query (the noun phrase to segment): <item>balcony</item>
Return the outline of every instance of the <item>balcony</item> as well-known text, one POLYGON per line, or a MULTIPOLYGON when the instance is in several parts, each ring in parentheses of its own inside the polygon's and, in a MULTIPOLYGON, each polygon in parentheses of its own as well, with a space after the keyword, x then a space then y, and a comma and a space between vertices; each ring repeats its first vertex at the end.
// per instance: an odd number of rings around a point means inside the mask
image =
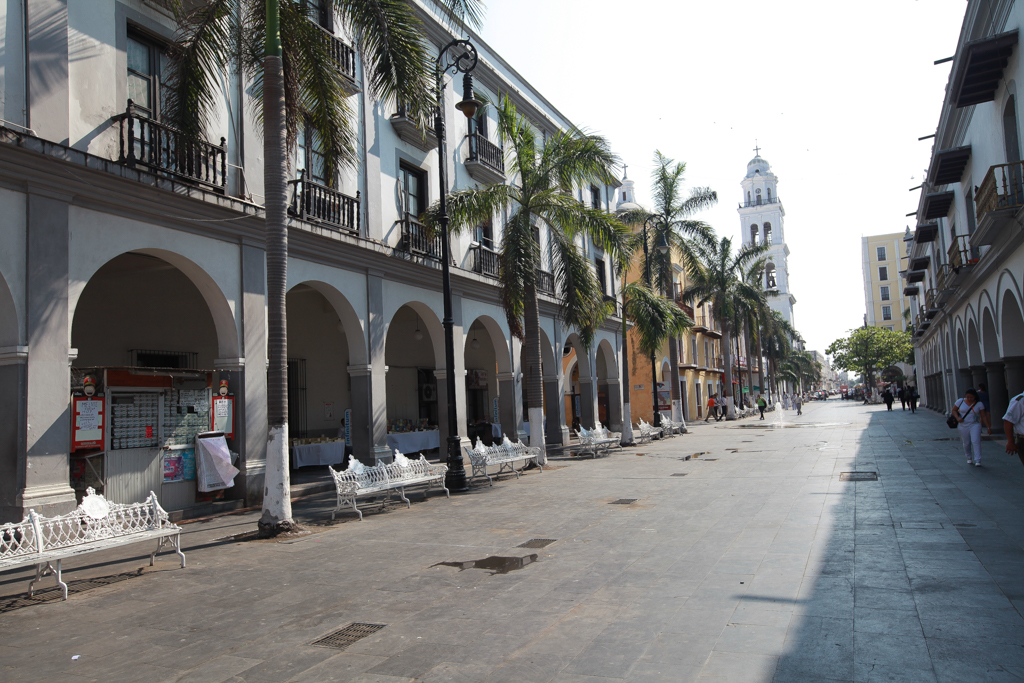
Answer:
POLYGON ((752 201, 747 201, 738 204, 739 208, 747 208, 765 205, 777 204, 781 202, 778 196, 774 197, 769 197, 765 199, 758 198, 752 201))
POLYGON ((956 273, 948 263, 945 263, 940 265, 936 272, 936 294, 935 301, 940 304, 947 302, 955 293, 955 281, 956 273))
POLYGON ((694 358, 692 354, 688 355, 680 352, 678 365, 680 369, 696 369, 698 365, 696 358, 694 358))
POLYGON ((1013 224, 1014 217, 1024 204, 1024 162, 1017 162, 992 166, 985 176, 976 194, 977 229, 971 237, 971 245, 975 247, 993 244, 1005 228, 1013 224))
POLYGON ((714 369, 720 372, 724 371, 725 367, 725 363, 724 356, 719 355, 713 358, 713 369, 714 369))
POLYGON ((722 334, 721 330, 717 329, 717 325, 715 319, 711 316, 702 316, 702 323, 704 334, 707 336, 715 338, 721 338, 722 334))
POLYGON ((497 278, 499 274, 499 253, 483 243, 475 243, 470 249, 473 256, 472 271, 490 277, 497 278))
POLYGON ((492 143, 482 134, 474 133, 467 136, 469 144, 469 156, 465 164, 467 170, 472 178, 486 185, 504 183, 506 179, 504 168, 504 162, 502 149, 492 143))
POLYGON ((979 259, 978 250, 969 246, 969 236, 965 235, 960 235, 955 237, 947 252, 948 257, 948 261, 952 268, 959 270, 969 269, 976 265, 979 259))
POLYGON ((676 295, 675 300, 678 306, 691 320, 695 320, 694 313, 694 309, 690 306, 684 303, 683 302, 681 296, 676 295))
POLYGON ((310 22, 319 29, 319 36, 328 55, 336 70, 342 77, 342 85, 345 93, 350 96, 361 92, 356 75, 356 54, 354 49, 315 22, 310 22))
POLYGON ((697 316, 692 316, 691 318, 694 322, 691 331, 694 332, 698 332, 702 333, 707 332, 706 319, 704 315, 699 315, 697 316))
POLYGON ((320 223, 329 228, 359 234, 360 208, 359 192, 354 199, 338 191, 305 178, 304 168, 298 180, 289 181, 289 184, 294 186, 289 213, 299 219, 313 223, 320 223))
POLYGON ((951 191, 931 193, 924 195, 923 218, 926 220, 933 220, 939 218, 944 218, 948 215, 954 200, 954 193, 951 191))
POLYGON ((940 301, 940 291, 933 288, 928 290, 925 297, 925 314, 926 318, 931 319, 936 316, 944 305, 944 303, 940 301))
POLYGON ((440 234, 431 237, 426 227, 406 212, 402 225, 402 235, 399 249, 406 252, 440 261, 442 257, 442 242, 440 234))
POLYGON ((549 272, 538 269, 536 271, 536 287, 539 292, 546 294, 550 296, 555 296, 555 282, 554 275, 549 272))
POLYGON ((914 239, 916 243, 928 243, 933 241, 936 239, 938 232, 938 228, 937 223, 927 223, 923 224, 917 225, 914 235, 914 239))
POLYGON ((914 296, 920 293, 920 288, 915 284, 909 284, 903 289, 904 296, 914 296))
POLYGON ((222 194, 226 193, 227 166, 226 161, 226 140, 222 138, 219 146, 203 140, 192 140, 176 129, 136 113, 133 101, 129 98, 126 113, 112 117, 119 125, 120 150, 118 162, 132 168, 141 166, 158 175, 165 175, 222 194))
POLYGON ((410 115, 407 106, 400 105, 396 114, 392 115, 389 120, 397 135, 405 142, 424 152, 428 152, 436 148, 439 144, 433 128, 422 129, 410 115))

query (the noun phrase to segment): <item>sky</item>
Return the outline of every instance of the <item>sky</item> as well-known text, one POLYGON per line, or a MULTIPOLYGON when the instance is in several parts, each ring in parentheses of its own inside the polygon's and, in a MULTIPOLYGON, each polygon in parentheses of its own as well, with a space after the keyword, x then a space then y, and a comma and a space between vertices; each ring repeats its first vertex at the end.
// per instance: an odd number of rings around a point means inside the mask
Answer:
POLYGON ((917 207, 919 191, 907 192, 920 183, 931 155, 932 141, 917 138, 935 133, 951 64, 934 65, 933 61, 954 55, 966 5, 964 0, 867 0, 857 3, 664 0, 489 0, 481 35, 486 42, 573 123, 606 136, 635 181, 638 203, 650 205, 650 178, 654 150, 687 164, 687 184, 716 189, 720 203, 697 216, 739 245, 740 225, 736 207, 741 198, 740 183, 757 142, 778 178, 778 193, 785 210, 785 238, 790 250, 789 271, 796 325, 811 349, 821 350, 861 323, 865 310, 860 237, 904 231, 917 207))

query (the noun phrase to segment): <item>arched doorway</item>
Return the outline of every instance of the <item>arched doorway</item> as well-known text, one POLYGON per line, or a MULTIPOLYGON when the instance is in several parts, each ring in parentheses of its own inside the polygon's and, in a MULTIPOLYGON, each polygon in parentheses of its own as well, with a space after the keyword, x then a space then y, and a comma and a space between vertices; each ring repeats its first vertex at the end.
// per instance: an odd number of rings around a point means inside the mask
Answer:
POLYGON ((496 321, 488 316, 480 316, 467 328, 464 355, 465 371, 467 437, 475 444, 478 438, 487 445, 500 440, 502 434, 516 441, 516 432, 514 383, 508 346, 501 328, 496 321))
MULTIPOLYGON (((143 501, 151 490, 157 492, 162 505, 169 510, 182 509, 211 498, 244 494, 239 490, 233 493, 198 494, 193 467, 195 434, 211 429, 211 398, 214 384, 227 379, 229 392, 238 392, 238 369, 219 371, 218 359, 237 357, 237 335, 231 308, 210 276, 180 254, 142 250, 120 254, 97 269, 74 300, 71 346, 78 351, 72 363, 72 390, 81 390, 86 376, 93 378, 106 399, 108 415, 102 453, 92 456, 87 448, 72 455, 72 484, 77 488, 95 484, 91 477, 101 478, 105 496, 115 502, 127 503, 143 501), (165 462, 175 463, 171 477, 165 476, 165 462)), ((240 451, 238 403, 229 448, 240 451)))
MULTIPOLYGON (((356 416, 348 367, 351 363, 347 328, 334 306, 321 290, 334 291, 319 283, 302 283, 291 288, 287 293, 288 375, 288 412, 289 434, 293 445, 292 468, 343 464, 347 462, 345 442, 346 431, 345 416, 349 415, 354 423, 365 424, 365 409, 360 421, 356 416)), ((367 448, 354 449, 356 439, 362 436, 353 430, 349 432, 353 447, 348 450, 364 457, 369 455, 367 448)))
POLYGON ((432 310, 421 302, 410 302, 399 308, 388 325, 385 348, 386 380, 386 397, 389 451, 398 448, 402 453, 429 452, 428 457, 444 459, 446 455, 441 447, 447 437, 446 394, 443 354, 443 328, 432 310))
POLYGON ((1005 366, 1008 394, 1011 398, 1024 391, 1024 318, 1017 300, 1008 289, 1003 295, 1001 310, 1001 334, 1003 345, 1003 358, 1005 366))
POLYGON ((596 399, 593 374, 589 356, 577 333, 572 333, 567 336, 565 345, 570 351, 563 362, 567 370, 569 359, 574 360, 576 364, 576 379, 572 385, 579 409, 573 408, 572 413, 574 417, 578 414, 579 424, 588 429, 593 429, 596 425, 596 399))
POLYGON ((596 369, 598 390, 598 420, 604 425, 615 431, 621 431, 623 427, 621 392, 618 375, 618 365, 610 342, 606 339, 599 342, 596 358, 596 369))
POLYGON ((25 423, 23 391, 25 391, 26 367, 17 310, 14 299, 4 277, 0 274, 0 349, 5 349, 0 357, 0 399, 8 408, 8 414, 0 423, 0 523, 21 521, 22 506, 19 502, 19 494, 25 483, 24 467, 19 464, 19 455, 26 448, 22 438, 22 427, 25 423))

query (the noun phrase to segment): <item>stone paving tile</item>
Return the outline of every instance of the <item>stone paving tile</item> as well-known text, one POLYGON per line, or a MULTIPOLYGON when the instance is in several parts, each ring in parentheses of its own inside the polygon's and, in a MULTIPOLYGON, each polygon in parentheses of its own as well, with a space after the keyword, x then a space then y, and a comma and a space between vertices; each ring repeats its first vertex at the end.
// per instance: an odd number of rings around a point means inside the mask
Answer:
MULTIPOLYGON (((416 495, 411 511, 401 507, 328 524, 331 494, 296 502, 296 514, 317 532, 294 543, 241 543, 216 540, 252 529, 257 513, 187 524, 183 538, 190 565, 184 572, 165 557, 151 570, 139 548, 125 547, 70 563, 64 574, 75 580, 144 571, 64 601, 0 612, 0 680, 209 681, 363 681, 562 681, 932 681, 1021 680, 1024 672, 1024 469, 994 442, 984 442, 984 468, 965 467, 956 444, 932 440, 945 433, 940 415, 880 411, 848 402, 810 403, 801 421, 849 424, 789 430, 734 429, 735 424, 702 425, 688 435, 634 449, 624 449, 598 460, 557 459, 564 468, 503 480, 452 499, 416 495), (504 575, 432 565, 528 551, 514 547, 531 537, 559 538, 524 569, 504 575), (389 625, 341 652, 308 646, 311 640, 356 620, 389 625), (877 470, 879 482, 840 482, 839 471, 877 470), (679 455, 711 450, 718 462, 678 461, 679 455), (641 498, 634 506, 607 506, 617 497, 641 498)), ((0 602, 24 591, 29 571, 0 575, 0 602)))

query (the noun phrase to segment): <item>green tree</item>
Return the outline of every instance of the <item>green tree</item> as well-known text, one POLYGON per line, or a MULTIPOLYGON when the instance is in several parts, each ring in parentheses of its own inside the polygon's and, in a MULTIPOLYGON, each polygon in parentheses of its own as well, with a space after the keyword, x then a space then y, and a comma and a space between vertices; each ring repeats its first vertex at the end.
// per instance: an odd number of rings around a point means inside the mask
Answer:
POLYGON ((833 367, 839 370, 846 370, 862 374, 866 379, 866 392, 870 395, 875 386, 875 374, 879 371, 906 360, 913 349, 910 332, 892 330, 876 327, 861 327, 850 331, 848 336, 836 340, 827 348, 827 353, 833 357, 833 367))
POLYGON ((780 312, 772 310, 769 315, 762 317, 760 334, 761 350, 768 362, 769 376, 769 383, 773 388, 776 396, 781 393, 778 384, 782 364, 786 361, 793 350, 793 341, 799 337, 797 332, 780 312))
POLYGON ((729 395, 727 402, 728 408, 727 419, 735 419, 735 405, 732 388, 731 346, 733 335, 737 333, 737 310, 740 305, 752 305, 763 298, 763 294, 755 287, 744 280, 744 272, 767 252, 768 245, 745 245, 737 254, 733 252, 731 240, 723 237, 720 242, 712 245, 695 245, 698 257, 690 274, 690 284, 683 293, 683 299, 698 306, 710 305, 711 315, 722 322, 723 339, 722 346, 724 358, 726 391, 729 395))
MULTIPOLYGON (((611 311, 611 303, 606 301, 593 266, 580 246, 585 235, 616 260, 620 251, 627 248, 631 232, 609 213, 588 207, 572 197, 573 190, 596 182, 611 183, 617 159, 603 137, 575 128, 553 134, 542 146, 533 127, 518 111, 506 95, 497 104, 499 137, 505 145, 506 167, 514 182, 460 190, 448 196, 449 227, 455 235, 499 214, 508 214, 499 248, 499 278, 506 317, 511 333, 523 340, 526 401, 531 431, 529 445, 544 448, 542 363, 538 291, 543 249, 536 236, 542 223, 548 226, 549 241, 547 251, 563 324, 577 332, 585 348, 591 346, 598 326, 611 311)), ((432 228, 439 225, 437 204, 430 208, 424 221, 432 228)))
MULTIPOLYGON (((331 182, 340 164, 352 165, 356 162, 355 111, 346 96, 347 89, 331 55, 331 42, 311 15, 316 6, 303 0, 210 0, 200 3, 172 0, 180 31, 171 51, 167 116, 188 138, 202 138, 215 112, 228 68, 237 67, 260 103, 263 139, 267 272, 268 339, 268 409, 269 437, 263 514, 259 524, 262 535, 273 535, 293 528, 288 471, 286 295, 287 269, 287 188, 289 152, 300 124, 309 124, 318 140, 325 160, 325 174, 331 182)), ((411 4, 389 0, 321 0, 351 30, 363 65, 366 86, 376 99, 386 104, 402 101, 425 125, 433 108, 433 66, 421 24, 411 4)), ((438 0, 438 6, 452 21, 480 21, 480 0, 438 0)))

